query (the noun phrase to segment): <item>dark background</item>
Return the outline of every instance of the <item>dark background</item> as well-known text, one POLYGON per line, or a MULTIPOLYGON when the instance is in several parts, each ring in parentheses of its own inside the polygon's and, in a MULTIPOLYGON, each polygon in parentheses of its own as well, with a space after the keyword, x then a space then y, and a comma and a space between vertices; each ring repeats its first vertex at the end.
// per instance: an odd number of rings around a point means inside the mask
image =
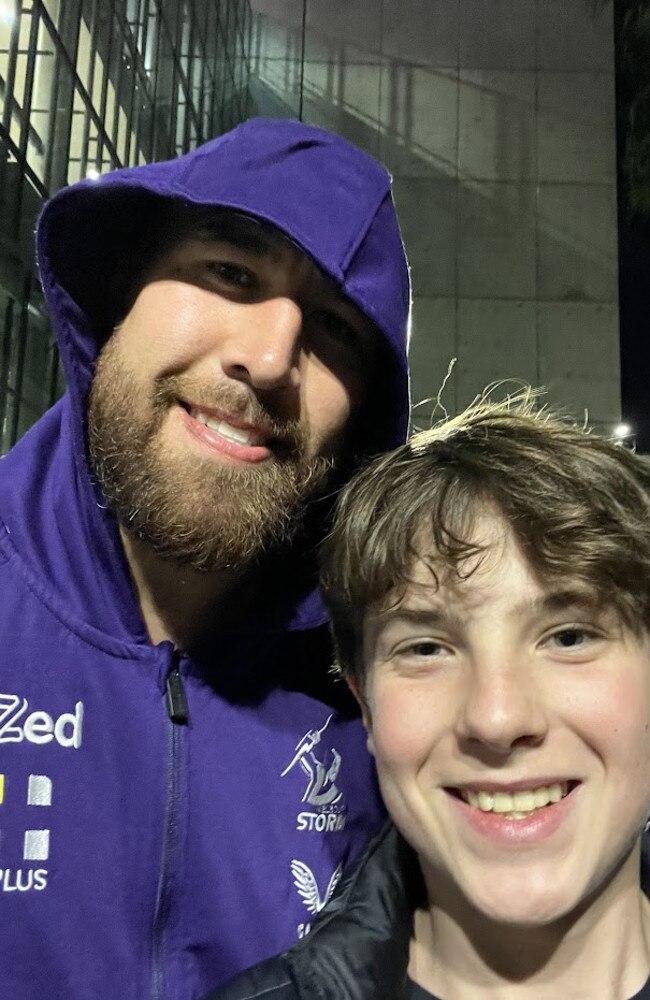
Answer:
POLYGON ((623 416, 632 426, 637 450, 650 455, 650 339, 648 335, 650 317, 650 0, 615 0, 618 199, 620 315, 621 319, 621 372, 623 416))

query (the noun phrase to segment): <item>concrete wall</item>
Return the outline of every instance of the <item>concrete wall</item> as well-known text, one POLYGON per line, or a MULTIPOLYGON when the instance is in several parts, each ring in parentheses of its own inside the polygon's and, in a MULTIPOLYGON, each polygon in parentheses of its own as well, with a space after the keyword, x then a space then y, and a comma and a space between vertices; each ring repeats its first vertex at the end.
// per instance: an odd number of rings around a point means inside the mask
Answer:
MULTIPOLYGON (((512 376, 549 387, 552 399, 607 426, 620 418, 620 392, 617 293, 613 33, 611 3, 596 0, 308 0, 303 49, 303 0, 254 0, 254 99, 261 113, 295 114, 341 133, 383 160, 393 173, 395 194, 412 268, 415 300, 412 364, 415 403, 436 394, 452 356, 458 359, 443 398, 449 411, 465 404, 489 381, 512 376)), ((432 406, 425 403, 416 412, 416 422, 426 424, 432 406)))

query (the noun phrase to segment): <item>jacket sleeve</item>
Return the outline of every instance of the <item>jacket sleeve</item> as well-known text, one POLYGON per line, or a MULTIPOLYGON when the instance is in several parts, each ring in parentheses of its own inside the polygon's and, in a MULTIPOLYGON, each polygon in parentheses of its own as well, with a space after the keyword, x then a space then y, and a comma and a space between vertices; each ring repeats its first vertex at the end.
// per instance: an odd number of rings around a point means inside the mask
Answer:
POLYGON ((304 1000, 294 982, 283 955, 265 961, 242 973, 229 983, 209 993, 201 1000, 262 1000, 304 1000))

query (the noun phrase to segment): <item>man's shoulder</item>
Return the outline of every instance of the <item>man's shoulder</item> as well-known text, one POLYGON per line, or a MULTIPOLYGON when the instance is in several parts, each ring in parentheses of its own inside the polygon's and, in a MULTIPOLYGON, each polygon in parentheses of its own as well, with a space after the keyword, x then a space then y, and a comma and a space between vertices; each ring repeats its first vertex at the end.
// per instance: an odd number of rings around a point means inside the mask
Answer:
POLYGON ((0 457, 0 515, 8 513, 14 517, 31 512, 53 474, 60 476, 61 469, 71 473, 76 464, 69 445, 68 454, 63 457, 61 445, 63 436, 61 432, 61 420, 62 406, 58 404, 43 415, 6 454, 0 457))

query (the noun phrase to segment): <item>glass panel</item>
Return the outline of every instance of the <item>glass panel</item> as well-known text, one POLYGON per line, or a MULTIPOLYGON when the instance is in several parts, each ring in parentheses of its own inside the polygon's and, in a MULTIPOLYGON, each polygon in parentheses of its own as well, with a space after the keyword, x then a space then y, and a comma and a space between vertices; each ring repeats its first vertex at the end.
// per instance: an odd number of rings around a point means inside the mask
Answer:
POLYGON ((250 10, 246 0, 181 0, 41 0, 0 0, 0 112, 6 131, 0 141, 0 231, 4 237, 0 251, 0 453, 63 391, 64 379, 52 341, 40 291, 33 281, 33 223, 45 197, 59 187, 125 163, 141 164, 179 154, 237 122, 243 114, 249 63, 250 10))
POLYGON ((73 183, 86 176, 86 108, 80 93, 76 92, 74 97, 69 156, 68 182, 73 183))
POLYGON ((181 155, 186 147, 185 140, 185 133, 187 110, 183 85, 179 81, 178 88, 177 110, 176 121, 176 137, 175 150, 177 155, 181 155))
POLYGON ((60 0, 43 0, 43 5, 50 17, 53 23, 57 25, 59 18, 60 0))
POLYGON ((34 77, 30 123, 30 146, 28 153, 31 167, 41 181, 46 182, 47 161, 46 157, 50 140, 50 133, 52 122, 52 104, 54 95, 56 62, 54 42, 48 30, 41 20, 37 34, 37 49, 34 66, 34 77))
POLYGON ((16 4, 11 0, 0 0, 0 79, 3 83, 0 87, 0 115, 4 109, 6 81, 7 82, 9 66, 9 53, 12 37, 12 33, 16 20, 16 4))
POLYGON ((90 89, 92 103, 94 108, 100 109, 102 101, 102 97, 104 82, 104 64, 98 50, 93 48, 92 85, 90 89))
POLYGON ((145 70, 149 76, 153 73, 157 55, 158 42, 159 20, 154 0, 149 0, 149 4, 146 16, 145 33, 145 56, 144 60, 145 70))
POLYGON ((34 10, 30 12, 23 12, 19 20, 18 46, 16 54, 15 69, 15 75, 13 85, 13 106, 10 127, 10 135, 18 146, 20 143, 22 127, 25 117, 25 87, 28 70, 28 57, 29 41, 32 18, 35 14, 34 10))

